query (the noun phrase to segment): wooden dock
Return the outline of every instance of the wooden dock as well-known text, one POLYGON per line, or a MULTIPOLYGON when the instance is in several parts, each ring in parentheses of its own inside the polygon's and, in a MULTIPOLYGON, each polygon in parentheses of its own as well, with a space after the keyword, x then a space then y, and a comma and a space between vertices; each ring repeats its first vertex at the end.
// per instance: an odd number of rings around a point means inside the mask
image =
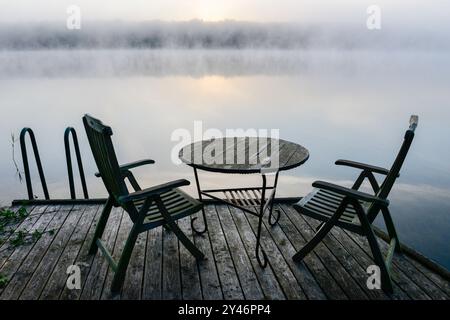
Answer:
MULTIPOLYGON (((15 233, 0 233, 0 273, 8 279, 0 290, 0 299, 240 299, 427 299, 450 299, 450 283, 447 278, 407 255, 396 255, 393 260, 394 294, 389 296, 378 290, 369 290, 366 285, 367 277, 366 268, 373 263, 368 246, 364 239, 338 228, 334 229, 317 248, 300 263, 293 262, 291 258, 313 235, 317 222, 298 214, 289 204, 277 204, 282 213, 278 226, 271 227, 265 222, 262 238, 262 245, 269 258, 269 265, 265 270, 259 266, 254 255, 256 223, 256 218, 228 206, 210 204, 205 207, 210 231, 202 236, 192 235, 189 217, 179 220, 178 224, 195 242, 208 258, 197 263, 171 232, 160 227, 140 235, 133 253, 122 292, 112 297, 109 290, 113 275, 105 259, 98 253, 94 256, 86 255, 102 206, 93 205, 42 205, 29 207, 29 215, 22 221, 6 226, 15 233), (45 232, 38 239, 14 247, 10 241, 20 230, 45 232), (70 265, 79 265, 81 272, 81 289, 68 289, 66 283, 68 275, 66 271, 70 265)), ((120 209, 113 209, 103 239, 117 258, 121 251, 131 225, 129 217, 120 209)), ((379 240, 385 253, 387 247, 384 241, 379 240)))

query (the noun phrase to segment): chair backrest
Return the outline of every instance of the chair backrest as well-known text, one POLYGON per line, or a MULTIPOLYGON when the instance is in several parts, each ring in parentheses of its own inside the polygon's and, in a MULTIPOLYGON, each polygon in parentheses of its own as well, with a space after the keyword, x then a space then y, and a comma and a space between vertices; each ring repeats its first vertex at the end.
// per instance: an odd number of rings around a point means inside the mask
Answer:
POLYGON ((112 142, 111 137, 113 133, 111 128, 105 125, 99 120, 87 115, 83 116, 83 122, 91 149, 98 169, 104 184, 108 192, 116 199, 121 196, 128 194, 128 190, 122 176, 112 142))
POLYGON ((398 177, 403 164, 407 154, 409 150, 415 135, 415 130, 418 125, 418 116, 412 115, 410 119, 410 125, 408 129, 405 134, 403 142, 399 152, 388 174, 382 184, 376 196, 386 200, 395 182, 398 177))

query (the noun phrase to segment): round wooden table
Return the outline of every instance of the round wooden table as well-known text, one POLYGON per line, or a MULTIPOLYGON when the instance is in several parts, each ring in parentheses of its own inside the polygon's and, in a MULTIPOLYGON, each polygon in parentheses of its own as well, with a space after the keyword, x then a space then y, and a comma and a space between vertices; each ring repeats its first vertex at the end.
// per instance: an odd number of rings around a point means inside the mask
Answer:
MULTIPOLYGON (((291 169, 300 166, 308 160, 309 156, 308 150, 299 144, 280 139, 261 137, 228 137, 199 141, 188 145, 182 148, 179 153, 180 160, 193 168, 199 198, 202 202, 203 196, 208 197, 240 209, 259 218, 256 241, 256 257, 262 268, 267 266, 267 257, 264 251, 260 247, 260 240, 263 216, 268 209, 269 213, 268 220, 270 225, 276 224, 280 217, 280 212, 276 209, 277 215, 273 220, 273 206, 278 180, 279 172, 291 169), (229 174, 261 174, 262 180, 262 187, 250 187, 202 190, 199 183, 198 170, 229 174), (275 175, 273 186, 267 186, 267 175, 275 175), (262 251, 263 259, 259 256, 262 251), (268 190, 272 190, 268 196, 268 190), (218 194, 224 195, 220 198, 218 194)), ((194 223, 196 218, 192 219, 192 227, 195 232, 202 234, 208 230, 204 209, 203 211, 204 229, 200 231, 195 228, 194 223)))

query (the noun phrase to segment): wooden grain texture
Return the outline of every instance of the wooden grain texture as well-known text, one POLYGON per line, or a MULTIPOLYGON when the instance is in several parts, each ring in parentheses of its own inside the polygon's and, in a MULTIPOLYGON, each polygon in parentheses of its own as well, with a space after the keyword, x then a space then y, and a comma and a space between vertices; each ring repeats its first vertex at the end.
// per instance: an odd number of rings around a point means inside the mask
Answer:
POLYGON ((214 206, 207 206, 205 210, 208 221, 209 231, 212 248, 215 253, 215 260, 222 289, 224 295, 224 299, 229 300, 236 300, 243 299, 243 294, 242 290, 227 243, 218 218, 214 206))
POLYGON ((195 142, 181 149, 179 153, 179 158, 185 163, 197 168, 209 171, 227 173, 241 173, 241 174, 261 172, 261 169, 267 168, 279 170, 286 170, 302 165, 309 157, 309 153, 307 149, 302 146, 295 143, 280 139, 260 137, 237 137, 231 138, 229 137, 195 142))
POLYGON ((245 299, 254 300, 264 299, 264 294, 258 281, 257 275, 256 275, 246 251, 242 249, 244 245, 236 227, 232 220, 227 207, 219 205, 216 209, 220 223, 229 247, 230 253, 233 258, 235 268, 240 281, 245 299))
MULTIPOLYGON (((417 269, 413 264, 410 263, 411 259, 403 254, 399 254, 395 253, 395 260, 393 260, 393 269, 398 270, 398 273, 402 273, 407 277, 432 299, 435 300, 445 300, 449 298, 445 291, 443 290, 428 277, 417 269)), ((388 248, 388 244, 383 241, 379 241, 381 250, 383 254, 387 254, 388 248)))
MULTIPOLYGON (((344 300, 348 299, 347 294, 343 291, 330 272, 323 263, 318 254, 319 253, 313 251, 313 252, 305 257, 302 262, 311 272, 327 297, 327 298, 335 300, 344 300)), ((279 225, 289 240, 292 244, 296 251, 300 250, 307 241, 291 220, 282 216, 279 221, 279 225)), ((287 214, 283 207, 284 212, 282 213, 287 214)))
POLYGON ((75 206, 70 212, 62 225, 57 232, 56 235, 51 243, 48 247, 47 251, 34 271, 32 276, 24 289, 23 293, 19 299, 32 300, 39 298, 39 297, 53 270, 58 263, 61 255, 76 227, 80 218, 82 217, 82 213, 86 210, 87 207, 75 206))
MULTIPOLYGON (((325 294, 311 272, 304 264, 293 261, 292 256, 297 252, 278 224, 274 226, 270 226, 266 220, 263 220, 266 229, 278 247, 286 262, 289 266, 308 299, 317 300, 323 300, 327 298, 325 294)), ((289 222, 284 214, 279 218, 288 223, 289 222)), ((278 210, 282 208, 274 208, 278 210)))
MULTIPOLYGON (((217 269, 215 261, 215 258, 210 241, 209 234, 210 233, 206 233, 202 235, 194 234, 194 242, 198 249, 205 255, 205 259, 198 262, 202 291, 203 299, 208 300, 220 300, 224 298, 221 287, 217 269)), ((196 224, 202 223, 201 214, 196 213, 193 217, 197 217, 196 224)))
MULTIPOLYGON (((313 250, 317 253, 324 265, 332 275, 336 281, 350 299, 354 299, 358 300, 367 299, 367 295, 363 290, 355 281, 327 247, 323 241, 313 250)), ((299 231, 301 231, 305 239, 308 241, 315 235, 315 231, 310 228, 300 214, 288 207, 285 211, 286 214, 299 231)))
POLYGON ((26 285, 45 254, 50 246, 60 227, 62 225, 72 209, 73 206, 61 206, 53 211, 49 211, 48 215, 51 215, 51 219, 45 228, 42 236, 33 246, 26 258, 26 260, 20 266, 3 292, 1 296, 2 299, 19 299, 26 285))
MULTIPOLYGON (((1 265, 0 272, 8 277, 7 285, 0 290, 0 299, 194 299, 358 299, 449 299, 449 281, 407 255, 394 255, 392 268, 394 293, 389 296, 378 290, 368 290, 365 285, 367 267, 374 263, 368 246, 364 238, 334 227, 322 243, 299 264, 292 260, 293 254, 304 245, 314 232, 318 222, 313 219, 299 215, 290 205, 281 204, 274 207, 283 210, 278 225, 272 226, 264 219, 261 240, 269 259, 269 266, 263 270, 256 260, 254 249, 257 218, 225 205, 206 205, 206 214, 210 228, 203 236, 192 233, 189 217, 179 220, 178 225, 195 243, 208 259, 197 262, 172 233, 160 227, 141 234, 134 248, 122 291, 118 294, 111 296, 110 287, 113 274, 106 260, 100 253, 89 255, 88 251, 102 208, 96 205, 76 206, 36 206, 23 221, 16 223, 15 232, 21 230, 45 232, 39 240, 12 248, 6 242, 0 248, 1 265), (73 264, 80 265, 82 290, 69 290, 66 285, 67 275, 67 266, 73 264)), ((131 227, 131 221, 122 209, 115 208, 112 212, 102 239, 115 258, 119 257, 131 227)), ((388 245, 380 240, 380 247, 385 255, 388 245)), ((196 224, 201 227, 201 214, 196 224)))
MULTIPOLYGON (((182 296, 184 300, 202 300, 202 294, 200 282, 200 277, 198 268, 197 261, 185 247, 180 243, 180 268, 181 274, 182 292, 182 296)), ((181 229, 192 242, 193 238, 192 229, 190 223, 190 219, 188 216, 187 218, 179 219, 178 221, 178 225, 181 229)))
MULTIPOLYGON (((277 280, 281 286, 287 298, 293 300, 306 299, 306 295, 300 285, 297 281, 288 264, 281 253, 277 245, 270 236, 267 231, 267 230, 263 224, 261 239, 262 246, 267 255, 271 267, 277 280)), ((249 224, 255 235, 257 234, 258 218, 252 215, 244 214, 247 219, 249 224)))
MULTIPOLYGON (((121 299, 126 300, 137 300, 141 299, 143 278, 144 273, 145 255, 147 236, 146 232, 139 234, 134 247, 129 265, 128 266, 123 288, 122 289, 121 299)), ((132 226, 132 222, 127 215, 127 235, 128 236, 132 226)), ((109 291, 107 287, 105 287, 104 291, 109 291)))
MULTIPOLYGON (((36 206, 23 206, 25 207, 14 206, 8 209, 16 214, 22 209, 22 208, 26 210, 26 216, 23 220, 22 218, 8 219, 6 220, 0 217, 0 224, 2 228, 2 232, 0 234, 0 248, 7 242, 13 232, 21 225, 33 215, 31 214, 34 210, 36 206)), ((1 262, 0 265, 1 267, 1 262)))
MULTIPOLYGON (((103 289, 105 280, 108 273, 109 266, 107 261, 103 256, 99 249, 93 261, 88 273, 85 277, 84 285, 79 299, 86 300, 93 299, 100 300, 103 289)), ((110 218, 107 224, 107 227, 102 237, 102 239, 106 246, 111 251, 113 251, 118 232, 119 226, 120 226, 123 214, 123 210, 119 208, 114 208, 111 213, 110 218)))
MULTIPOLYGON (((81 288, 83 288, 85 284, 88 277, 89 272, 95 257, 95 255, 89 255, 88 253, 94 234, 95 229, 103 209, 103 205, 99 205, 92 222, 89 227, 89 229, 80 249, 74 261, 74 264, 80 267, 81 275, 81 288)), ((78 300, 81 294, 81 290, 77 290, 69 289, 65 284, 60 295, 58 299, 65 300, 78 300)))
MULTIPOLYGON (((403 290, 407 292, 411 299, 420 300, 430 300, 431 298, 416 284, 404 273, 400 270, 398 268, 395 264, 392 264, 391 271, 392 277, 403 290)), ((344 229, 344 232, 348 234, 365 252, 371 256, 371 251, 367 242, 365 238, 361 236, 354 234, 349 234, 344 229)), ((381 244, 382 240, 378 240, 379 244, 381 244)))
POLYGON ((40 299, 47 300, 58 300, 62 290, 65 286, 68 277, 67 270, 68 266, 76 264, 76 259, 82 247, 83 243, 86 238, 89 229, 99 208, 98 206, 89 206, 83 213, 78 223, 74 229, 74 231, 63 251, 59 260, 50 276, 40 297, 40 299))
POLYGON ((182 297, 181 287, 180 266, 179 246, 178 241, 176 235, 172 231, 165 229, 162 230, 163 240, 163 269, 164 271, 162 275, 162 299, 167 300, 180 300, 182 297))
POLYGON ((244 247, 249 257, 253 267, 257 275, 262 288, 263 289, 265 298, 273 300, 285 299, 286 297, 280 284, 277 280, 271 268, 269 267, 263 269, 257 262, 255 251, 256 243, 256 237, 250 227, 242 211, 235 208, 230 208, 230 212, 233 220, 237 227, 244 245, 244 247))
POLYGON ((145 263, 144 278, 142 298, 152 300, 158 300, 162 299, 162 228, 156 228, 148 231, 147 236, 146 256, 145 263))
MULTIPOLYGON (((336 258, 342 265, 348 273, 352 276, 355 281, 361 288, 370 299, 379 300, 389 300, 391 297, 380 290, 372 290, 368 289, 366 283, 367 279, 367 275, 366 271, 357 261, 346 249, 340 242, 335 239, 330 235, 329 237, 325 237, 323 241, 325 245, 333 254, 336 258)), ((320 225, 318 221, 314 219, 302 216, 306 223, 310 227, 309 232, 315 232, 316 228, 320 225)))
POLYGON ((0 246, 0 269, 5 262, 15 250, 15 248, 10 242, 11 238, 13 240, 19 231, 27 232, 32 229, 34 225, 38 220, 43 212, 47 209, 47 206, 42 206, 34 208, 30 211, 30 215, 25 218, 24 220, 19 223, 15 223, 12 225, 8 225, 6 229, 0 237, 2 243, 0 246), (35 214, 31 213, 35 212, 35 214))

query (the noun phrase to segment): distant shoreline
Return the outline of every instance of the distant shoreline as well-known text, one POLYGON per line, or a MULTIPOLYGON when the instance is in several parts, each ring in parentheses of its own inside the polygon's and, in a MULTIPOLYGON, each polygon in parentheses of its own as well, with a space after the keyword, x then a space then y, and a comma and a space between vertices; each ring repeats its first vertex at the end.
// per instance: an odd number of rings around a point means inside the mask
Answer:
POLYGON ((450 35, 444 32, 414 31, 391 28, 387 30, 370 31, 363 25, 306 25, 291 23, 273 23, 245 22, 229 20, 216 22, 206 22, 199 20, 178 22, 153 21, 145 22, 123 22, 119 21, 99 22, 87 22, 82 24, 80 30, 69 30, 64 23, 49 22, 22 24, 0 23, 0 50, 74 49, 110 49, 121 48, 144 49, 281 49, 289 50, 300 49, 336 49, 341 50, 364 49, 402 50, 433 49, 450 49, 450 35))

